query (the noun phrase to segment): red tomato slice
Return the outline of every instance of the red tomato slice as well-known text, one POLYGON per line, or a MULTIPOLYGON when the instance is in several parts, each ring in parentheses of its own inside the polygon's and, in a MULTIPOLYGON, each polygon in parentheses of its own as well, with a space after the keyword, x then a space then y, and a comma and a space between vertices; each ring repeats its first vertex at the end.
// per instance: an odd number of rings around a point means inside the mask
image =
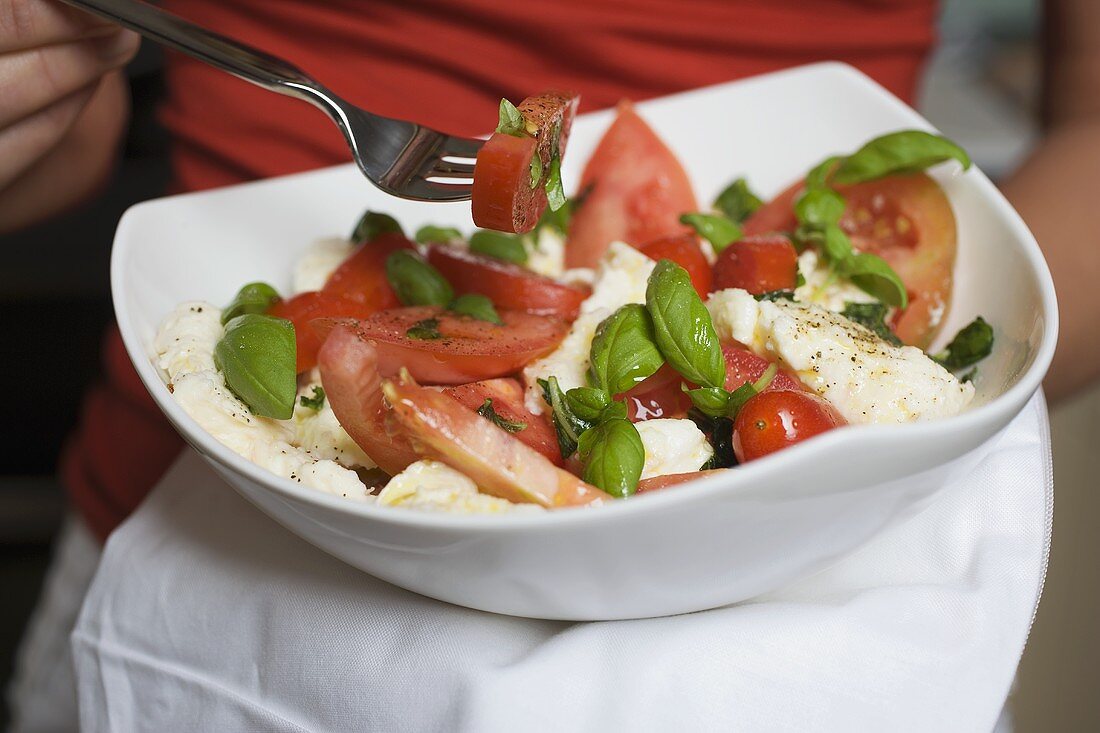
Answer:
POLYGON ((276 302, 267 313, 271 315, 288 319, 294 323, 297 349, 297 369, 299 373, 312 369, 317 362, 317 355, 323 340, 309 323, 315 319, 322 318, 346 318, 361 319, 369 317, 375 310, 370 306, 353 300, 317 291, 300 294, 288 300, 276 302))
POLYGON ((482 407, 487 399, 492 399, 492 408, 503 420, 525 423, 526 427, 511 434, 519 440, 540 453, 557 465, 562 465, 563 461, 554 426, 547 415, 536 416, 527 410, 524 400, 524 389, 516 379, 501 378, 448 387, 443 391, 470 409, 476 411, 482 407))
POLYGON ((656 491, 691 481, 710 477, 719 473, 728 471, 731 469, 712 469, 687 473, 663 475, 641 480, 638 485, 636 494, 656 491))
MULTIPOLYGON (((904 343, 926 348, 934 338, 950 304, 956 247, 957 228, 953 210, 941 187, 924 173, 893 176, 876 181, 836 188, 847 199, 847 209, 839 224, 850 235, 855 249, 880 255, 898 272, 909 292, 909 307, 894 321, 894 330, 904 343)), ((796 223, 792 205, 802 189, 802 182, 798 182, 753 214, 745 223, 746 234, 794 230, 796 223)))
POLYGON ((391 253, 400 249, 413 249, 414 245, 402 235, 395 233, 381 233, 372 240, 361 245, 330 275, 321 291, 327 294, 353 300, 369 308, 371 312, 399 306, 399 302, 386 277, 385 270, 385 261, 391 253))
MULTIPOLYGON (((753 383, 760 379, 772 362, 737 344, 722 344, 722 350, 726 365, 726 380, 724 386, 726 390, 733 391, 747 383, 753 383)), ((780 368, 766 390, 786 390, 805 391, 805 387, 798 378, 785 369, 780 368)))
POLYGON ((683 267, 688 273, 693 285, 700 296, 705 299, 712 289, 712 268, 702 251, 697 236, 682 234, 668 237, 664 237, 641 244, 635 248, 655 260, 668 259, 683 267))
POLYGON ((428 248, 428 261, 441 272, 454 288, 457 294, 480 293, 490 298, 497 307, 544 315, 551 315, 571 320, 577 317, 581 302, 590 295, 587 289, 564 284, 532 272, 520 266, 446 245, 434 245, 428 248))
POLYGON ((524 233, 532 230, 548 204, 543 182, 549 171, 555 135, 560 126, 561 133, 557 144, 560 156, 564 154, 578 100, 576 95, 566 92, 548 92, 541 95, 525 99, 518 107, 529 129, 534 128, 534 136, 519 137, 499 132, 493 134, 478 153, 474 172, 471 201, 473 221, 479 227, 508 232, 524 233), (531 165, 536 155, 541 159, 543 175, 541 180, 531 186, 531 165))
POLYGON ((404 367, 419 381, 431 384, 460 384, 514 374, 531 361, 542 356, 557 347, 568 329, 567 323, 560 319, 501 309, 498 313, 504 324, 500 326, 466 316, 457 315, 436 306, 396 308, 380 312, 356 324, 359 335, 373 343, 378 351, 379 370, 383 376, 392 376, 404 367), (406 335, 410 328, 434 320, 441 339, 419 339, 406 335))
POLYGON ((690 400, 680 387, 684 379, 669 365, 665 364, 656 372, 623 394, 616 395, 615 400, 626 400, 629 419, 634 422, 660 418, 684 418, 691 407, 690 400))
POLYGON ((728 288, 742 288, 754 295, 777 290, 792 290, 796 287, 798 268, 798 253, 785 235, 747 236, 731 244, 719 254, 714 266, 714 288, 718 290, 728 288))
POLYGON ((787 390, 767 390, 749 399, 738 414, 734 424, 732 446, 738 461, 743 463, 777 451, 847 423, 831 405, 822 398, 810 392, 787 390))
POLYGON ((588 162, 578 188, 583 198, 575 208, 567 239, 566 260, 567 267, 595 267, 611 242, 618 240, 637 245, 663 237, 685 233, 690 230, 679 222, 680 214, 698 209, 689 178, 677 158, 626 101, 619 104, 617 116, 588 162))

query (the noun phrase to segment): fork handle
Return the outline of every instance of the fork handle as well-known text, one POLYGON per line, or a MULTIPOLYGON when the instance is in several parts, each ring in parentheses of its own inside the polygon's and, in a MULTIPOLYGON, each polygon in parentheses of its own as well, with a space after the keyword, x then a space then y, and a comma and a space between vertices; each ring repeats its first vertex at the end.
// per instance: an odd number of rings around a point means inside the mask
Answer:
POLYGON ((316 95, 322 91, 317 82, 293 65, 284 60, 209 30, 140 0, 61 0, 67 4, 131 29, 148 38, 212 65, 238 77, 273 91, 317 103, 316 95))

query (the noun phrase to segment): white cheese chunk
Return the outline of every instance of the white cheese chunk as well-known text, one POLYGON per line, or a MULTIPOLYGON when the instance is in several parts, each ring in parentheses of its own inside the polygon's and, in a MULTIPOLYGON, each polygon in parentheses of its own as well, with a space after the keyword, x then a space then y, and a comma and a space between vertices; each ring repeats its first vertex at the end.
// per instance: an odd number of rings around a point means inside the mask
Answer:
POLYGON ((806 250, 798 258, 798 268, 806 282, 795 290, 795 299, 800 302, 816 304, 828 310, 839 312, 843 310, 847 302, 863 303, 876 301, 876 299, 847 280, 837 279, 830 273, 830 267, 821 261, 818 252, 811 248, 806 250))
POLYGON ((697 471, 713 456, 713 450, 703 433, 692 420, 662 418, 635 423, 645 449, 645 460, 641 478, 646 479, 661 475, 685 473, 697 471))
POLYGON ((561 277, 564 271, 565 251, 565 241, 560 233, 548 227, 540 227, 535 236, 525 236, 523 240, 528 252, 528 259, 525 266, 538 274, 553 278, 561 277))
POLYGON ((464 474, 438 461, 423 459, 412 464, 391 479, 378 495, 378 502, 382 505, 444 512, 476 514, 522 511, 542 511, 541 507, 525 504, 514 504, 506 500, 480 493, 475 483, 464 474))
POLYGON ((334 461, 348 468, 372 468, 377 466, 352 439, 339 423, 332 409, 330 401, 326 398, 319 411, 301 404, 301 397, 314 398, 314 388, 320 387, 319 373, 315 368, 307 382, 300 388, 294 410, 293 421, 295 428, 296 444, 307 451, 316 458, 334 461))
POLYGON ((295 264, 292 280, 292 288, 294 294, 322 289, 330 274, 352 253, 354 247, 348 240, 338 237, 330 237, 317 240, 311 244, 295 264))

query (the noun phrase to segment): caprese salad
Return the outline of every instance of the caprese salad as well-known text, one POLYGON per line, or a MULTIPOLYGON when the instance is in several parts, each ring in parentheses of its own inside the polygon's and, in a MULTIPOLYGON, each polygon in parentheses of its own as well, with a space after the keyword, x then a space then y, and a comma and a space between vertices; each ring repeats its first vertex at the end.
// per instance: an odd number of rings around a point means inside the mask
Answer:
POLYGON ((231 450, 279 475, 328 492, 381 505, 464 512, 537 511, 621 500, 754 460, 847 424, 914 422, 956 415, 972 401, 975 364, 992 351, 993 329, 979 316, 939 354, 925 354, 950 305, 956 242, 955 218, 946 195, 924 169, 953 160, 968 168, 967 153, 941 136, 906 130, 876 138, 851 154, 828 157, 767 204, 740 177, 701 208, 682 164, 629 104, 623 105, 586 167, 572 200, 561 194, 560 163, 575 106, 574 96, 554 93, 515 106, 502 101, 499 127, 478 162, 474 186, 475 221, 490 226, 467 235, 451 227, 424 226, 411 233, 385 213, 367 211, 349 237, 315 242, 298 262, 290 292, 251 282, 224 308, 201 302, 182 303, 164 322, 155 339, 156 361, 174 397, 189 415, 231 450))

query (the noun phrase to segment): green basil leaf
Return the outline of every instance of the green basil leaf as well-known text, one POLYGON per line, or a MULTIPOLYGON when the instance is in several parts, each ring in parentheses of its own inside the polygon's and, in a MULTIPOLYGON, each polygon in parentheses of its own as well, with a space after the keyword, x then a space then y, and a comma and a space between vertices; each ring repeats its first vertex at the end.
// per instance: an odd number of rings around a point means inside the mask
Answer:
POLYGON ((462 295, 457 298, 449 305, 448 309, 453 312, 471 317, 498 325, 503 325, 503 322, 499 316, 492 302, 488 297, 481 294, 472 293, 462 295))
POLYGON ((959 146, 945 137, 918 130, 909 130, 891 133, 871 140, 857 151, 843 159, 833 175, 832 180, 840 184, 851 184, 874 180, 894 174, 914 173, 949 160, 957 160, 965 171, 971 164, 970 156, 959 146))
POLYGON ((830 225, 834 225, 838 223, 845 210, 845 201, 839 194, 828 188, 813 188, 805 191, 797 200, 794 207, 796 216, 800 223, 815 229, 822 230, 830 225))
POLYGON ((644 466, 645 450, 639 434, 633 423, 621 417, 606 420, 580 436, 579 451, 585 463, 583 480, 618 498, 626 497, 635 493, 644 466))
POLYGON ((561 160, 559 155, 555 153, 551 159, 548 172, 546 177, 545 188, 549 208, 553 211, 556 211, 565 205, 566 199, 561 178, 561 160))
POLYGON ((487 398, 476 412, 483 417, 510 433, 515 433, 526 429, 528 423, 521 421, 513 421, 505 419, 498 414, 493 406, 493 399, 487 398))
POLYGON ((734 222, 741 223, 762 206, 763 202, 756 194, 752 192, 744 178, 738 178, 726 187, 716 198, 713 204, 714 208, 722 212, 726 217, 734 222))
POLYGON ((738 464, 732 445, 733 421, 727 418, 714 418, 706 416, 694 408, 687 413, 705 435, 713 450, 712 456, 700 470, 724 468, 730 468, 738 464))
POLYGON ((686 271, 671 260, 660 260, 649 277, 646 294, 646 305, 653 322, 655 342, 669 364, 689 381, 707 387, 721 387, 725 380, 725 361, 709 313, 696 292, 686 271))
POLYGON ((618 402, 611 402, 601 413, 598 422, 603 422, 612 419, 626 419, 628 414, 628 409, 625 400, 618 402))
POLYGON ((544 229, 552 230, 563 237, 567 235, 572 216, 577 204, 578 198, 567 198, 563 205, 556 211, 549 208, 545 209, 535 227, 529 235, 533 241, 537 241, 540 231, 544 229))
POLYGON ((362 215, 351 233, 351 241, 357 244, 371 241, 381 233, 394 233, 403 235, 403 231, 399 223, 390 215, 369 210, 362 215))
POLYGON ((237 316, 247 314, 261 314, 266 312, 280 297, 278 293, 272 286, 262 282, 254 282, 245 285, 240 289, 231 303, 222 311, 221 322, 223 326, 237 316))
POLYGON ((413 339, 422 340, 437 340, 442 338, 442 333, 438 330, 439 324, 439 320, 435 318, 428 318, 415 322, 406 332, 406 336, 413 339))
POLYGON ((839 273, 861 289, 886 304, 899 308, 905 308, 908 303, 907 291, 903 282, 897 274, 881 257, 868 253, 857 253, 840 264, 839 273))
POLYGON ((612 404, 610 395, 604 389, 589 387, 579 387, 568 390, 565 395, 567 405, 574 415, 587 422, 592 423, 599 421, 605 410, 612 404))
POLYGON ((446 243, 462 239, 462 235, 460 231, 453 227, 444 227, 432 225, 425 225, 417 230, 415 237, 415 241, 422 244, 437 243, 446 243))
POLYGON ((707 416, 713 418, 725 416, 728 407, 730 395, 724 388, 710 387, 701 387, 693 389, 683 389, 691 400, 694 407, 707 416))
POLYGON ((322 386, 314 386, 312 389, 312 396, 301 395, 298 402, 304 407, 317 411, 322 409, 325 403, 326 395, 322 386))
POLYGON ((859 303, 848 301, 845 305, 841 315, 856 323, 865 327, 887 342, 895 346, 901 346, 902 342, 886 323, 886 319, 888 312, 888 307, 882 303, 859 303))
POLYGON ((945 350, 931 357, 950 371, 956 371, 973 365, 988 356, 992 351, 994 340, 993 328, 980 316, 959 331, 947 346, 945 350))
POLYGON ((408 306, 436 305, 447 306, 454 298, 453 288, 438 270, 424 260, 417 254, 409 250, 396 250, 388 256, 385 263, 386 276, 395 293, 402 304, 408 306))
POLYGON ((532 157, 532 160, 530 166, 530 188, 533 189, 537 188, 543 177, 543 166, 541 157, 537 154, 532 157))
POLYGON ((622 394, 658 370, 664 364, 664 359, 656 345, 652 321, 644 306, 637 304, 627 304, 617 310, 598 325, 591 343, 589 377, 590 383, 614 395, 622 394))
POLYGON ((496 132, 518 137, 523 137, 527 135, 526 122, 522 114, 515 105, 505 98, 502 98, 499 105, 499 120, 496 128, 496 132))
POLYGON ((736 222, 724 216, 704 213, 687 213, 680 216, 680 222, 690 226, 701 236, 711 243, 715 253, 720 253, 732 243, 742 238, 743 232, 740 225, 736 222))
POLYGON ((559 445, 563 458, 568 458, 577 450, 579 437, 591 427, 592 423, 577 416, 570 408, 565 395, 560 388, 556 377, 551 376, 547 379, 538 379, 537 382, 542 390, 544 399, 551 408, 553 421, 555 426, 559 445))
POLYGON ((795 291, 787 290, 774 290, 754 295, 754 299, 759 302, 773 302, 782 300, 795 301, 795 291))
POLYGON ((838 162, 843 160, 843 156, 830 156, 809 171, 805 179, 805 189, 823 188, 827 186, 829 177, 838 162))
POLYGON ((853 255, 853 247, 847 234, 836 224, 832 224, 825 227, 823 238, 821 244, 822 251, 827 261, 835 263, 844 262, 853 255))
POLYGON ((528 259, 528 252, 521 237, 490 230, 478 230, 469 238, 469 248, 473 252, 520 265, 525 264, 528 259))
POLYGON ((296 347, 294 325, 288 320, 260 314, 243 314, 226 323, 224 334, 215 347, 214 354, 215 365, 222 373, 229 389, 246 404, 251 412, 260 416, 284 420, 292 417, 297 390, 296 369, 296 347))
POLYGON ((975 379, 978 371, 977 367, 973 367, 959 378, 960 383, 966 383, 973 382, 975 379))

